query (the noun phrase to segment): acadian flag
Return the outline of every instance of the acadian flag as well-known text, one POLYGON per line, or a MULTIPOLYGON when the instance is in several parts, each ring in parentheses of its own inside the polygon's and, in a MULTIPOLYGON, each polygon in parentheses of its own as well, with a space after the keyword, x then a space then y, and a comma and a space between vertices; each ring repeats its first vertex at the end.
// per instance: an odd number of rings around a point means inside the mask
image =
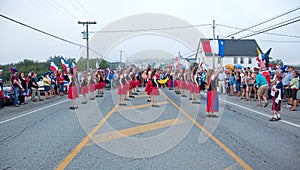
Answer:
POLYGON ((64 69, 67 70, 69 67, 69 65, 67 61, 61 56, 61 63, 64 69))
POLYGON ((56 72, 58 70, 58 66, 51 60, 50 66, 50 70, 54 72, 56 72))
POLYGON ((264 53, 263 53, 257 48, 258 57, 257 55, 256 60, 259 61, 264 61, 265 57, 264 59, 264 53))
POLYGON ((203 41, 202 44, 204 53, 205 52, 209 53, 213 53, 217 54, 221 57, 224 57, 225 41, 226 40, 220 39, 218 40, 211 40, 203 41))

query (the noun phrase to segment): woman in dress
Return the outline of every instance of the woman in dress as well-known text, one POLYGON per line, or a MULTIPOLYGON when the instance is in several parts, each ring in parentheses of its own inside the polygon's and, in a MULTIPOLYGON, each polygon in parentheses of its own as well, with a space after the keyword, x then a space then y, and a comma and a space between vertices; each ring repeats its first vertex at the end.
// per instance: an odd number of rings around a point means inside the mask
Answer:
POLYGON ((126 81, 125 76, 125 72, 126 71, 122 70, 121 69, 120 74, 118 78, 119 79, 118 82, 119 80, 118 87, 119 103, 119 105, 121 105, 125 106, 126 104, 124 103, 125 97, 127 94, 126 86, 125 86, 127 82, 126 81))
POLYGON ((220 69, 215 72, 211 69, 209 69, 207 73, 207 87, 206 85, 207 93, 207 108, 206 106, 207 117, 213 117, 217 118, 218 116, 213 113, 220 111, 219 110, 219 102, 217 90, 217 79, 218 75, 221 70, 222 69, 220 69))
POLYGON ((90 99, 91 100, 95 100, 95 96, 94 91, 95 93, 96 87, 95 78, 94 71, 90 71, 90 76, 89 85, 90 99))
POLYGON ((88 77, 86 72, 83 72, 82 78, 83 77, 80 83, 81 89, 81 95, 82 93, 84 100, 83 98, 82 104, 86 104, 87 103, 87 99, 86 94, 88 94, 89 91, 88 86, 88 77))
POLYGON ((76 104, 76 98, 79 98, 78 89, 76 85, 76 81, 77 81, 75 74, 74 76, 73 68, 70 68, 69 73, 69 81, 70 79, 68 86, 69 90, 68 88, 68 99, 71 99, 72 100, 72 104, 70 108, 68 109, 76 109, 79 107, 76 104))
POLYGON ((152 72, 150 78, 149 82, 150 80, 152 85, 152 86, 150 94, 151 98, 151 101, 152 107, 159 107, 159 106, 156 101, 156 96, 159 96, 160 94, 158 88, 158 84, 156 74, 156 70, 155 70, 153 71, 152 72))
POLYGON ((192 103, 195 104, 200 104, 200 102, 198 102, 198 98, 197 95, 199 92, 198 82, 198 78, 197 69, 194 68, 191 75, 191 80, 192 84, 191 85, 191 89, 190 91, 192 95, 192 103))

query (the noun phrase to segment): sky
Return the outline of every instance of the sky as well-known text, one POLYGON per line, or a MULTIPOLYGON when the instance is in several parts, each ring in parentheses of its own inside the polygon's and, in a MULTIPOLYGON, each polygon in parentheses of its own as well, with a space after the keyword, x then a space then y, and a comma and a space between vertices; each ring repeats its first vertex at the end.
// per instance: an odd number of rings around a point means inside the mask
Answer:
MULTIPOLYGON (((89 31, 99 31, 107 25, 125 17, 138 14, 149 13, 156 13, 165 14, 177 17, 193 25, 204 24, 211 24, 214 19, 216 23, 216 34, 221 38, 237 31, 236 29, 224 27, 227 26, 245 28, 267 20, 273 17, 300 6, 300 0, 243 0, 245 1, 237 0, 181 0, 128 0, 124 1, 120 0, 50 0, 0 0, 0 14, 11 18, 39 29, 77 43, 85 45, 81 32, 86 28, 76 22, 80 21, 96 21, 97 25, 91 25, 89 31)), ((45 35, 0 17, 1 32, 0 33, 0 64, 14 63, 27 59, 38 61, 46 61, 51 56, 58 55, 62 55, 68 58, 73 57, 78 59, 81 55, 83 48, 73 45, 45 35)), ((299 56, 300 38, 300 21, 268 32, 290 36, 278 36, 266 34, 260 34, 248 38, 255 39, 262 50, 266 51, 270 48, 272 48, 271 56, 275 59, 281 59, 287 64, 300 64, 299 56)), ((252 30, 259 30, 292 18, 300 16, 300 10, 290 14, 254 28, 252 30)), ((206 38, 212 38, 212 26, 198 27, 206 38)), ((248 34, 250 32, 245 32, 235 35, 235 39, 248 34)), ((94 35, 90 33, 90 38, 94 35)))

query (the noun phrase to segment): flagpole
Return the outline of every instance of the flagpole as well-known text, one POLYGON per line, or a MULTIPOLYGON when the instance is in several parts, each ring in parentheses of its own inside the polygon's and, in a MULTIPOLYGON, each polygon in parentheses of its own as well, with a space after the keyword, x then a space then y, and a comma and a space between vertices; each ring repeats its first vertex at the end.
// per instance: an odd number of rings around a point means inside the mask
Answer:
MULTIPOLYGON (((215 20, 213 20, 213 40, 215 40, 215 20)), ((215 54, 213 51, 213 69, 215 69, 215 54)))

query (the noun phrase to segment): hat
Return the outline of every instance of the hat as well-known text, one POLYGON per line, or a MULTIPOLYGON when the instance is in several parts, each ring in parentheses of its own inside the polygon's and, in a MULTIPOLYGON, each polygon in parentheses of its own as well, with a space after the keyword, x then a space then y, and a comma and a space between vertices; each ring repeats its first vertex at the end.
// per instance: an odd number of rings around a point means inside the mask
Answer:
POLYGON ((279 80, 282 80, 282 75, 278 74, 277 76, 276 74, 276 78, 279 80))
POLYGON ((10 68, 10 72, 13 74, 19 71, 15 68, 10 68))

